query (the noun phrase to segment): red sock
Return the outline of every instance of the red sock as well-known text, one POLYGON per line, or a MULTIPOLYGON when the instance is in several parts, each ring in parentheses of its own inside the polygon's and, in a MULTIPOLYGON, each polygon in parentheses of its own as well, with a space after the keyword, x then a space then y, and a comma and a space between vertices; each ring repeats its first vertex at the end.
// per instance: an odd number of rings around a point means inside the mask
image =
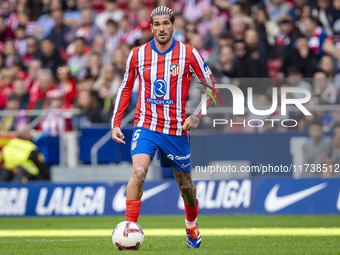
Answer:
POLYGON ((197 199, 196 200, 196 206, 192 207, 187 206, 184 202, 184 204, 186 216, 186 220, 188 220, 190 222, 194 221, 197 217, 199 209, 198 207, 199 203, 197 199))
POLYGON ((126 217, 126 221, 130 221, 138 223, 137 222, 140 211, 141 199, 134 199, 132 200, 126 200, 126 214, 125 212, 126 217))

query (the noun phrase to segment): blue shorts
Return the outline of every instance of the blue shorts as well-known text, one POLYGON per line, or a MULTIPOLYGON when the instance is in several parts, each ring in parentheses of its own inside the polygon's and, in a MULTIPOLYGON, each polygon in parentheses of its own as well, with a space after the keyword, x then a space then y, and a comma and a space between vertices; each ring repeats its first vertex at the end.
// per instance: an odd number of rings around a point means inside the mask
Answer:
POLYGON ((133 131, 132 139, 131 144, 131 156, 141 153, 147 154, 153 159, 157 148, 159 148, 160 153, 161 157, 161 167, 168 167, 172 166, 177 170, 183 172, 190 172, 191 169, 190 164, 190 150, 189 135, 179 136, 170 135, 156 132, 150 130, 145 128, 135 127, 133 131))

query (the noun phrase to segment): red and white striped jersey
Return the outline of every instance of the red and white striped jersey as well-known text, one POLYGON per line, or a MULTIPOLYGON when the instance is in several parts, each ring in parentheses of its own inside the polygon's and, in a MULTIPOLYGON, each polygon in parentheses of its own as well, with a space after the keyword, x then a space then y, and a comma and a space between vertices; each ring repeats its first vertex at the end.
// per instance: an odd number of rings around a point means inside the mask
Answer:
MULTIPOLYGON (((169 49, 163 53, 160 53, 155 46, 154 39, 148 43, 132 49, 128 58, 124 77, 117 95, 115 106, 112 119, 112 127, 120 127, 123 114, 130 100, 131 95, 135 79, 139 79, 139 94, 136 106, 137 110, 135 117, 135 127, 143 127, 161 133, 173 135, 184 135, 187 133, 183 129, 183 125, 186 118, 185 111, 185 107, 189 89, 190 79, 194 73, 201 81, 211 86, 216 83, 211 71, 198 51, 193 47, 174 40, 169 49)), ((199 115, 201 106, 194 113, 199 115)))

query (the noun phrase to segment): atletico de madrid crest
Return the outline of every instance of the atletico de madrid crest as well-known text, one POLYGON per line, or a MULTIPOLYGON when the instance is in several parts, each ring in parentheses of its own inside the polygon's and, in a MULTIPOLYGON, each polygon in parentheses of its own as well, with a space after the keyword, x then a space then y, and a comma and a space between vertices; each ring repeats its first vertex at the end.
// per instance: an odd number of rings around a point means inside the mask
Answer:
POLYGON ((177 76, 180 70, 180 66, 177 64, 171 64, 170 67, 170 71, 173 76, 177 76))
POLYGON ((135 141, 132 143, 131 150, 134 150, 135 149, 137 145, 137 141, 135 141))

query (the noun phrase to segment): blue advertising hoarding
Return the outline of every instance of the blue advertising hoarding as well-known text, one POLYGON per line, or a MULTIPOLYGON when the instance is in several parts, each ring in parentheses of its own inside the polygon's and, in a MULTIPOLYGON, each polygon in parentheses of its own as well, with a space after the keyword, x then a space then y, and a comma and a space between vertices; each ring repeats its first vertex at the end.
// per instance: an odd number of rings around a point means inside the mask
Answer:
MULTIPOLYGON (((200 213, 208 215, 213 214, 340 214, 340 179, 281 179, 200 180, 195 181, 199 203, 200 213)), ((40 182, 27 184, 13 183, 0 183, 0 216, 78 216, 101 215, 123 215, 125 210, 125 199, 126 183, 119 182, 111 183, 68 183, 61 184, 40 182)), ((184 214, 184 204, 175 180, 170 181, 154 181, 145 183, 141 209, 141 214, 147 215, 158 214, 184 214)))

